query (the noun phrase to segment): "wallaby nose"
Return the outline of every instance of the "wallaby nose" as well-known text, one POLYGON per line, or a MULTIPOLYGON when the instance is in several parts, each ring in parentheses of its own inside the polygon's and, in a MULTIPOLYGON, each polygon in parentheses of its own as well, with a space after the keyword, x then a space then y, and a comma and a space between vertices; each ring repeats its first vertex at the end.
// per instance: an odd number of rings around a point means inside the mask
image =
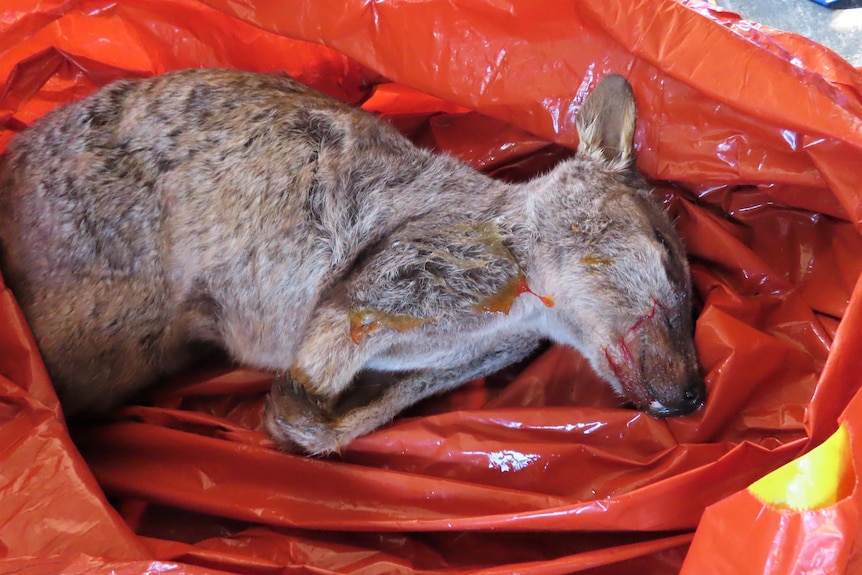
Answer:
POLYGON ((683 400, 680 405, 680 415, 686 415, 694 412, 701 408, 704 404, 706 396, 706 391, 703 379, 699 375, 695 375, 691 380, 689 386, 684 393, 683 400))
POLYGON ((706 396, 706 391, 703 379, 699 375, 695 375, 689 378, 688 386, 683 393, 683 397, 679 403, 673 406, 664 406, 654 414, 660 417, 672 417, 688 415, 700 409, 704 404, 706 396))
POLYGON ((684 391, 682 399, 678 405, 671 409, 670 415, 675 416, 680 416, 687 415, 696 411, 704 404, 706 393, 705 386, 702 378, 698 375, 695 375, 690 378, 688 387, 684 391))

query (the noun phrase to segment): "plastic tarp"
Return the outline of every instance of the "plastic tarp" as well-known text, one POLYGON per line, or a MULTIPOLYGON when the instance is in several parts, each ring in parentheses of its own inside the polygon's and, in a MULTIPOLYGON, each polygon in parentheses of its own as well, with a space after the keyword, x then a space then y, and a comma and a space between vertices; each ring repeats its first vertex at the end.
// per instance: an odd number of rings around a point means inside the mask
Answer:
POLYGON ((4 0, 0 5, 0 146, 43 113, 118 78, 148 76, 183 67, 227 67, 292 74, 304 82, 380 114, 421 145, 454 155, 500 179, 525 180, 568 155, 577 144, 574 119, 585 95, 605 73, 620 72, 633 83, 638 110, 637 162, 671 210, 690 254, 698 308, 696 343, 710 398, 695 416, 660 421, 622 406, 574 351, 552 346, 528 364, 417 405, 390 425, 353 443, 339 456, 316 459, 280 453, 258 428, 270 374, 219 365, 165 382, 140 404, 121 408, 105 420, 67 427, 30 333, 9 289, 0 292, 0 573, 592 573, 859 573, 860 489, 855 471, 862 460, 862 288, 856 287, 862 263, 862 74, 833 53, 802 38, 758 26, 703 3, 665 0, 412 0, 4 0), (833 496, 791 505, 775 494, 793 485, 794 467, 758 491, 748 485, 830 439, 824 447, 837 454, 809 489, 824 490, 824 472, 833 496))

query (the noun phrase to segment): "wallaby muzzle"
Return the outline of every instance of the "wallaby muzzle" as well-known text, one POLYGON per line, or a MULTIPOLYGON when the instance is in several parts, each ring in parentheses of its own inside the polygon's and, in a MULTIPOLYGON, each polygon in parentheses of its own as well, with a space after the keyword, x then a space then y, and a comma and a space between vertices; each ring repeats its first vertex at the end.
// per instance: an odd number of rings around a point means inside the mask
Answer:
POLYGON ((624 396, 637 407, 656 417, 666 417, 687 415, 696 411, 704 404, 706 393, 704 382, 698 371, 696 353, 691 338, 682 337, 679 329, 675 329, 674 321, 678 319, 676 311, 665 307, 654 301, 652 309, 627 330, 615 343, 605 349, 605 357, 611 370, 618 380, 624 396))

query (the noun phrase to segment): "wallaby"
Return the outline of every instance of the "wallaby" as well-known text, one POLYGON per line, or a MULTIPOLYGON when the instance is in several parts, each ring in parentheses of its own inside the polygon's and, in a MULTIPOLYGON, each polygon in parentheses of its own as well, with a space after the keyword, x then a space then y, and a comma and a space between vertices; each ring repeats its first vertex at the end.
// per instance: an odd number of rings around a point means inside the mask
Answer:
POLYGON ((448 156, 417 148, 383 120, 326 96, 287 77, 225 70, 184 70, 149 79, 116 82, 79 101, 57 109, 14 138, 0 164, 0 228, 6 277, 31 327, 67 415, 105 410, 192 361, 195 342, 216 343, 237 363, 278 372, 263 414, 266 431, 284 448, 319 454, 331 452, 384 424, 413 403, 520 361, 546 339, 578 348, 601 377, 637 407, 657 417, 688 414, 701 406, 706 396, 694 349, 690 280, 683 247, 667 215, 633 166, 635 106, 630 86, 621 76, 608 75, 585 100, 577 122, 580 143, 576 155, 526 184, 497 181, 448 156), (362 382, 370 373, 386 383, 374 394, 362 382))

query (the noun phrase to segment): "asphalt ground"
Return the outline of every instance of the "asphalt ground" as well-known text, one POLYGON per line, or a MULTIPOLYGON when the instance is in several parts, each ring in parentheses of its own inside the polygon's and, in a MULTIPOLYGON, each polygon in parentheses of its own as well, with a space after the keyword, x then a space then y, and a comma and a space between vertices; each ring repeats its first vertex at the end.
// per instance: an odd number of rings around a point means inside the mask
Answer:
POLYGON ((713 3, 731 10, 750 20, 789 32, 795 32, 827 46, 839 54, 856 67, 862 67, 862 0, 843 0, 830 5, 845 7, 841 9, 835 9, 824 6, 811 0, 715 0, 713 3))

